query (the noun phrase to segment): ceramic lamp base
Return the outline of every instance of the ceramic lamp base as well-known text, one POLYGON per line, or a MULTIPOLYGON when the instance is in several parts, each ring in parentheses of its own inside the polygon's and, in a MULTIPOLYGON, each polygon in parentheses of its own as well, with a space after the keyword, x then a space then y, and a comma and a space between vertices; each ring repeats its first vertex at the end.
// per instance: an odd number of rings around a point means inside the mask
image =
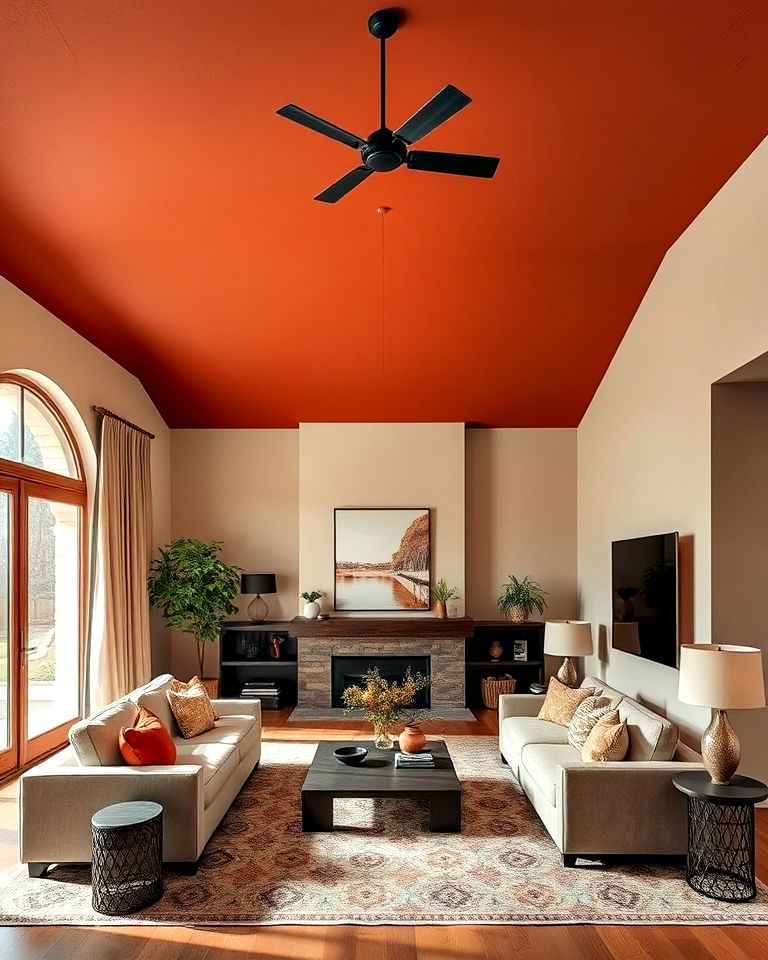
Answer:
POLYGON ((575 667, 569 657, 565 657, 561 666, 556 676, 559 681, 565 685, 574 688, 577 686, 578 679, 575 667))
POLYGON ((740 760, 740 742, 724 710, 717 710, 710 724, 703 734, 701 744, 701 752, 704 765, 711 778, 712 782, 716 784, 729 784, 738 767, 740 760))
POLYGON ((269 614, 269 609, 268 605, 261 595, 257 594, 248 606, 247 611, 249 617, 253 622, 260 623, 265 622, 269 614))

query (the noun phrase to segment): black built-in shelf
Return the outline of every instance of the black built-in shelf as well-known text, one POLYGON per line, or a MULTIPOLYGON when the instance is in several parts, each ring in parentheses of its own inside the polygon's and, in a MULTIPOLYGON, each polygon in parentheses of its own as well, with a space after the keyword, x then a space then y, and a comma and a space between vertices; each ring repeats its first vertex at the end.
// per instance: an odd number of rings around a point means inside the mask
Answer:
POLYGON ((515 693, 530 693, 530 683, 544 683, 544 623, 537 621, 518 623, 507 621, 474 621, 473 634, 465 638, 465 665, 466 703, 468 707, 482 707, 481 677, 510 675, 517 680, 515 693), (527 642, 526 659, 515 661, 513 654, 515 640, 527 642), (490 660, 489 648, 494 639, 504 647, 499 661, 490 660))
POLYGON ((240 698, 243 686, 246 681, 262 680, 279 682, 283 691, 282 706, 295 706, 297 697, 297 642, 288 622, 277 622, 255 623, 251 621, 230 621, 222 624, 220 644, 220 696, 224 698, 240 698), (279 659, 270 658, 271 643, 274 636, 281 638, 279 659))

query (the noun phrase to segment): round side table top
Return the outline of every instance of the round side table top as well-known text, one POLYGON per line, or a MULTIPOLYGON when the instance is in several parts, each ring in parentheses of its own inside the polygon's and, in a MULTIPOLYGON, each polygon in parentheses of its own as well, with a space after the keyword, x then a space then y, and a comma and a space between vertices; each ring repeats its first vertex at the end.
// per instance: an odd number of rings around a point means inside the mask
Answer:
POLYGON ((729 804, 736 804, 757 803, 768 798, 768 785, 760 781, 747 777, 735 775, 729 784, 717 784, 712 782, 710 775, 707 771, 698 770, 676 775, 672 781, 675 788, 689 796, 718 803, 729 804))
POLYGON ((93 826, 102 829, 118 829, 140 825, 154 819, 160 815, 163 809, 161 805, 150 801, 131 801, 110 805, 101 809, 94 814, 91 821, 93 826))

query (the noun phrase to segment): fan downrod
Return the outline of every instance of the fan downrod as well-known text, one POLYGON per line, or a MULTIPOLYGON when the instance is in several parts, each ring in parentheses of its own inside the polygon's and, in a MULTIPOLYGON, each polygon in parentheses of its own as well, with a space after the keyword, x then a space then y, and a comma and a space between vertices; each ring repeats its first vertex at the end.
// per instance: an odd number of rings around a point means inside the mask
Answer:
POLYGON ((391 38, 395 33, 401 22, 401 16, 399 11, 393 7, 373 12, 368 21, 368 27, 369 31, 376 39, 383 40, 391 38))

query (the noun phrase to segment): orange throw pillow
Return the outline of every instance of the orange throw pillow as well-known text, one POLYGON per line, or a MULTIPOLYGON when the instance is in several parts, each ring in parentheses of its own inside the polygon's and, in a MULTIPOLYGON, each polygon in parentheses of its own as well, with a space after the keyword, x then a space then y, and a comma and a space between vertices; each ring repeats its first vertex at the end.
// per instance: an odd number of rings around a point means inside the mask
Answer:
POLYGON ((177 751, 175 744, 168 731, 157 716, 144 707, 140 707, 132 727, 121 729, 119 737, 119 748, 125 762, 130 765, 140 766, 147 765, 175 765, 177 751))

